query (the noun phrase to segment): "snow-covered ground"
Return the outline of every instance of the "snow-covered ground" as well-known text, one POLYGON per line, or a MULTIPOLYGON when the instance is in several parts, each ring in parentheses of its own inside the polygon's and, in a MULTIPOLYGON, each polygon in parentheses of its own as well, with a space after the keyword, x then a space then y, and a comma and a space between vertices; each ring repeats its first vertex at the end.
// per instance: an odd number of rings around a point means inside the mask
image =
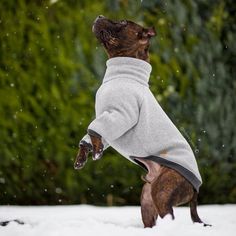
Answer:
POLYGON ((0 236, 76 236, 93 236, 97 235, 106 236, 166 236, 174 235, 179 236, 231 236, 236 235, 236 205, 211 205, 198 207, 199 215, 205 222, 214 225, 211 227, 204 227, 200 224, 191 222, 189 208, 187 207, 179 207, 174 209, 176 219, 173 222, 168 216, 163 219, 158 218, 156 227, 149 229, 144 229, 141 220, 140 207, 98 207, 83 205, 77 205, 73 206, 53 206, 31 207, 5 206, 0 206, 0 221, 12 219, 18 219, 27 223, 23 226, 13 222, 4 227, 0 227, 0 236))

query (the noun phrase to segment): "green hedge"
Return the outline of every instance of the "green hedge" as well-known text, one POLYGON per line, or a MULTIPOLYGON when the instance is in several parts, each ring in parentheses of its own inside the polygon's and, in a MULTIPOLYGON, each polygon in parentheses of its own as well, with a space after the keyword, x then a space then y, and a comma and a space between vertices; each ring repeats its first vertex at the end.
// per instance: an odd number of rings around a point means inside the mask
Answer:
POLYGON ((54 1, 1 0, 0 5, 0 126, 0 204, 68 204, 81 203, 117 205, 130 204, 138 204, 142 183, 140 177, 142 170, 124 159, 113 150, 108 150, 100 162, 89 161, 83 171, 77 172, 73 169, 73 163, 77 150, 77 143, 84 134, 89 123, 94 118, 94 95, 101 82, 105 68, 106 55, 90 30, 96 15, 102 14, 112 18, 128 18, 147 26, 155 25, 158 36, 152 41, 151 52, 151 61, 153 68, 151 79, 151 88, 156 97, 190 143, 197 156, 204 183, 201 189, 200 203, 215 203, 236 202, 236 131, 234 124, 236 119, 235 102, 235 94, 236 88, 234 67, 235 63, 235 12, 233 1, 154 1, 110 1, 89 1, 63 0, 54 1))

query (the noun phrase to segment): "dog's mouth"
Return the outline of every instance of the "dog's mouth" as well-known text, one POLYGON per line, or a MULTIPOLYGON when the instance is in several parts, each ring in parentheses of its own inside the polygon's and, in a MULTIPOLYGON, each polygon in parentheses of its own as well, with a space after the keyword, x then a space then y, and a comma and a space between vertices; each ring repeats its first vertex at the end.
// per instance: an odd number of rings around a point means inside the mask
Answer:
POLYGON ((100 37, 99 38, 102 42, 106 42, 109 41, 109 40, 111 37, 112 36, 111 31, 102 29, 99 34, 100 37))
POLYGON ((99 15, 95 20, 92 27, 92 32, 96 34, 100 31, 100 28, 104 27, 103 24, 104 26, 104 21, 107 20, 103 15, 99 15))

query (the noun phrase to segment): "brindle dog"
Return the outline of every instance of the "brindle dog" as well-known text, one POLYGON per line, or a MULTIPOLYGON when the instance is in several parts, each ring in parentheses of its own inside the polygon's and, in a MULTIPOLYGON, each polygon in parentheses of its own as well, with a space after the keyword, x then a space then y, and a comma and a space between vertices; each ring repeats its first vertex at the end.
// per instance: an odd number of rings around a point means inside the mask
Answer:
MULTIPOLYGON (((156 223, 158 215, 162 218, 168 214, 170 214, 174 220, 173 207, 181 204, 190 203, 190 209, 192 221, 195 222, 203 223, 199 217, 197 211, 197 193, 189 182, 184 177, 174 170, 149 160, 145 160, 141 158, 136 158, 135 161, 146 169, 148 173, 143 179, 146 182, 143 187, 141 197, 141 210, 144 227, 153 227, 156 223)), ((117 21, 110 20, 102 16, 98 16, 93 25, 93 31, 98 39, 104 47, 107 53, 109 58, 118 57, 131 57, 141 59, 145 61, 149 61, 149 56, 148 52, 149 48, 149 41, 156 33, 154 28, 145 28, 133 22, 125 20, 117 21)), ((100 137, 90 135, 92 146, 85 143, 80 145, 80 149, 75 162, 75 169, 81 169, 84 165, 91 150, 94 158, 97 155, 101 156, 103 151, 103 145, 100 137)), ((205 227, 208 224, 204 224, 205 227)))

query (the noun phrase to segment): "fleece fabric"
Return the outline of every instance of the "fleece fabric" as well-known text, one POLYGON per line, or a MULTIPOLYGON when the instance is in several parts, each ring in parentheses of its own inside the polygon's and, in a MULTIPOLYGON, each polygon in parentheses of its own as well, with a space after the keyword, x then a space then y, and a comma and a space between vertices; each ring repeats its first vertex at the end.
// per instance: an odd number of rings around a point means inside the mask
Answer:
POLYGON ((202 181, 194 154, 189 144, 163 110, 150 90, 148 84, 152 66, 148 63, 139 59, 127 57, 116 57, 108 60, 106 64, 107 66, 103 82, 96 94, 96 118, 90 124, 88 128, 88 132, 97 133, 102 137, 106 147, 110 145, 122 155, 134 163, 134 157, 141 157, 152 160, 172 168, 179 172, 192 183, 196 190, 198 191, 202 181))

